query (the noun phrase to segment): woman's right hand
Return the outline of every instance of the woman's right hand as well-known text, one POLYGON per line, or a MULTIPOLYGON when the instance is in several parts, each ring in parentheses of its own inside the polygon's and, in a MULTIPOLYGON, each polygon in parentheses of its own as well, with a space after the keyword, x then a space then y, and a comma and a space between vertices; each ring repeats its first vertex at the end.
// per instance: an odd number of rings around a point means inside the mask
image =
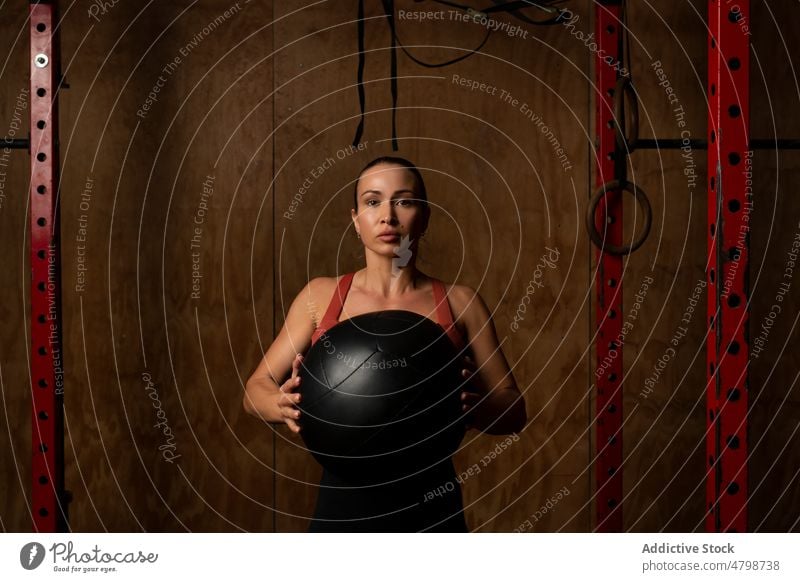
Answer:
POLYGON ((295 433, 299 433, 301 429, 298 423, 300 412, 297 406, 301 399, 301 395, 296 392, 301 382, 299 374, 299 369, 303 359, 302 354, 297 354, 292 365, 292 373, 290 378, 279 388, 280 394, 278 405, 282 418, 289 428, 295 433))

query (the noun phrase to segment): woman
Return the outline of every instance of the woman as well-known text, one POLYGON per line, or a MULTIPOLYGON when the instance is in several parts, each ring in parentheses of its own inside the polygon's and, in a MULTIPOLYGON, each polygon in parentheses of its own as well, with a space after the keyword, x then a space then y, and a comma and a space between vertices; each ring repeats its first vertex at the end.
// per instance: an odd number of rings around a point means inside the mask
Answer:
MULTIPOLYGON (((469 426, 490 434, 506 434, 521 431, 527 422, 525 404, 498 343, 490 313, 481 297, 471 288, 460 285, 448 286, 416 269, 416 256, 420 238, 425 234, 431 216, 422 175, 410 161, 397 157, 381 157, 367 164, 356 181, 351 216, 357 235, 365 247, 366 268, 337 278, 321 277, 311 280, 293 301, 282 329, 245 386, 244 407, 247 412, 268 422, 284 423, 295 433, 299 433, 299 368, 306 350, 337 322, 368 312, 395 309, 417 312, 438 322, 459 349, 467 346, 473 357, 465 355, 462 373, 467 380, 461 399, 469 426)), ((388 483, 350 483, 324 470, 315 512, 309 531, 466 531, 460 487, 450 458, 427 472, 388 483)))

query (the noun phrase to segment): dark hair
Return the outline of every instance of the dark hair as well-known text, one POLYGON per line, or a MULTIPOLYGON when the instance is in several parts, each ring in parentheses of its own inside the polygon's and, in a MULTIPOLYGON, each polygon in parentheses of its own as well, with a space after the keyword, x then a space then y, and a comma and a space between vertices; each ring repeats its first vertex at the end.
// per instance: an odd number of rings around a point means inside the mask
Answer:
POLYGON ((410 171, 414 176, 418 188, 417 197, 421 201, 426 209, 428 205, 427 193, 423 178, 417 167, 411 162, 405 158, 394 156, 382 156, 372 160, 359 173, 354 186, 354 209, 358 209, 358 185, 362 174, 369 169, 380 164, 390 164, 400 166, 410 171))

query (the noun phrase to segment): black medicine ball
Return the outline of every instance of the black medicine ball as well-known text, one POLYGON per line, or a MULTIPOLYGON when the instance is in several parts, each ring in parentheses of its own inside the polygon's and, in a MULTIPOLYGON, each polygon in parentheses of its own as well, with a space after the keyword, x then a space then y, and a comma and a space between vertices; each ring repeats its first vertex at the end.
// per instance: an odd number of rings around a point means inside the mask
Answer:
POLYGON ((371 476, 398 477, 412 474, 450 457, 456 452, 465 432, 460 396, 462 390, 461 357, 442 327, 420 314, 403 310, 388 310, 363 314, 341 322, 326 331, 306 354, 300 370, 300 433, 307 447, 321 465, 331 472, 347 477, 371 476))

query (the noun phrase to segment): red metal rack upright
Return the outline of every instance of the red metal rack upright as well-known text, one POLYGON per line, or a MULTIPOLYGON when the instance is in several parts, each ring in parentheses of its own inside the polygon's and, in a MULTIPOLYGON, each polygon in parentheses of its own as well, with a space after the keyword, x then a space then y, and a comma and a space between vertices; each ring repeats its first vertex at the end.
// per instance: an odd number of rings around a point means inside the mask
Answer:
MULTIPOLYGON (((622 530, 622 385, 622 346, 615 343, 621 331, 622 275, 623 257, 597 250, 597 263, 596 356, 598 368, 603 361, 609 362, 602 375, 591 374, 596 381, 596 459, 595 463, 596 489, 595 495, 597 531, 613 532, 622 530), (615 357, 608 356, 613 351, 615 357)), ((599 49, 595 61, 595 101, 597 184, 602 185, 617 177, 619 160, 616 145, 613 97, 618 74, 617 64, 622 60, 620 37, 621 0, 606 0, 595 5, 595 33, 599 49)), ((609 190, 598 207, 596 222, 598 233, 604 233, 607 244, 622 245, 622 192, 609 190)))
POLYGON ((750 0, 739 0, 734 4, 721 0, 709 0, 708 76, 709 118, 708 129, 708 248, 707 275, 709 332, 707 338, 707 500, 706 531, 746 532, 747 528, 747 429, 749 341, 748 335, 749 313, 749 215, 752 204, 752 191, 748 192, 745 173, 752 159, 749 143, 749 34, 743 25, 749 25, 750 0))
POLYGON ((31 244, 30 248, 31 280, 31 350, 32 438, 32 507, 34 532, 67 531, 66 501, 64 494, 63 419, 63 367, 60 270, 61 266, 58 200, 58 128, 57 106, 58 58, 54 3, 33 2, 30 6, 30 140, 31 172, 30 195, 31 244))

